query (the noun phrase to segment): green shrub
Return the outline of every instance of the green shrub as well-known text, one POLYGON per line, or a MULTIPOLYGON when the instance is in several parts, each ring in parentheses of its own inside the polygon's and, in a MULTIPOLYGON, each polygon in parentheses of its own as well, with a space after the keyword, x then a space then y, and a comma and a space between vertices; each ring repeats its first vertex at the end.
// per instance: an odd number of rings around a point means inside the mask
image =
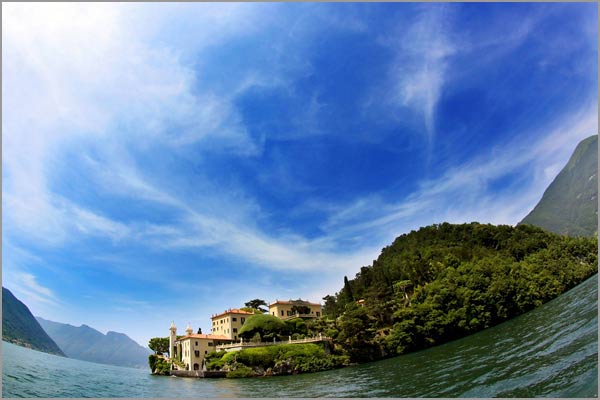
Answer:
POLYGON ((263 340, 275 337, 287 333, 287 325, 280 319, 274 316, 263 314, 255 314, 248 318, 238 333, 239 336, 245 339, 249 339, 253 337, 257 334, 260 335, 261 339, 263 340))
POLYGON ((151 373, 155 373, 159 375, 169 375, 170 373, 171 366, 170 362, 166 361, 165 359, 161 358, 154 354, 150 354, 148 358, 149 365, 151 370, 151 373))
POLYGON ((253 377, 256 375, 255 374, 251 368, 245 366, 241 366, 232 371, 227 372, 226 377, 227 378, 244 378, 253 377))
POLYGON ((241 351, 235 351, 231 352, 226 352, 221 359, 225 364, 233 364, 235 360, 240 352, 241 351))
POLYGON ((296 337, 301 337, 299 336, 308 334, 308 330, 307 323, 301 318, 294 318, 289 320, 285 321, 286 326, 288 335, 292 335, 293 340, 295 334, 296 337))
POLYGON ((157 360, 158 360, 158 357, 154 354, 150 354, 148 357, 149 366, 152 373, 153 372, 154 372, 157 360))
POLYGON ((250 348, 246 349, 239 352, 237 359, 237 361, 242 363, 246 365, 255 366, 259 366, 265 369, 271 367, 274 363, 274 359, 277 352, 276 346, 269 346, 265 347, 250 348))

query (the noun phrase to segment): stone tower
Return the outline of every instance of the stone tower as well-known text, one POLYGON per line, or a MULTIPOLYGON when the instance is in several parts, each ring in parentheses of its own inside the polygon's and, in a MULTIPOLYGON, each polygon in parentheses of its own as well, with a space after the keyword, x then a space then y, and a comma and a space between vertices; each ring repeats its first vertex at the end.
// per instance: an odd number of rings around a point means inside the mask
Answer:
POLYGON ((189 335, 187 336, 192 335, 193 331, 192 327, 190 325, 188 321, 188 324, 186 328, 186 334, 189 335))
POLYGON ((170 327, 169 350, 169 356, 171 359, 175 359, 177 355, 176 346, 176 339, 177 329, 174 323, 174 321, 172 321, 172 323, 170 327))

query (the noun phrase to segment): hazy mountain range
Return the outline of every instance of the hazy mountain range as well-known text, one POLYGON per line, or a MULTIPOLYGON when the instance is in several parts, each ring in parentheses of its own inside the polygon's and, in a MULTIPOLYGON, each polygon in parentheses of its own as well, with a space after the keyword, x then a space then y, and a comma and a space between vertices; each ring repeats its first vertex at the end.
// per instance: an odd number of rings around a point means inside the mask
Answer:
POLYGON ((152 353, 150 349, 143 347, 123 333, 109 331, 106 335, 86 325, 76 326, 46 320, 40 317, 36 317, 37 321, 68 357, 82 360, 114 365, 143 368, 147 367, 148 355, 152 353))

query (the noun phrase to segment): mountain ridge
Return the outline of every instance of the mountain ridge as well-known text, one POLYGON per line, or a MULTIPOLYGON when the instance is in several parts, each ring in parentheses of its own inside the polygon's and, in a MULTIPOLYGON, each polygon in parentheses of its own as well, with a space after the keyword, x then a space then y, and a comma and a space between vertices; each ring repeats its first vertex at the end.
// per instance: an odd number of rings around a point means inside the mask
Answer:
POLYGON ((39 316, 35 318, 49 335, 60 347, 68 357, 88 361, 105 364, 129 367, 143 368, 147 366, 147 356, 152 353, 150 349, 143 347, 123 333, 113 331, 109 331, 105 334, 85 324, 78 326, 47 320, 39 316))
POLYGON ((576 147, 568 162, 559 173, 545 191, 539 202, 518 225, 527 224, 537 226, 558 234, 573 236, 598 236, 598 135, 593 135, 581 141, 576 147))
POLYGON ((61 349, 42 327, 25 304, 17 298, 12 293, 9 289, 2 287, 2 339, 9 342, 36 350, 65 357, 65 353, 61 349))

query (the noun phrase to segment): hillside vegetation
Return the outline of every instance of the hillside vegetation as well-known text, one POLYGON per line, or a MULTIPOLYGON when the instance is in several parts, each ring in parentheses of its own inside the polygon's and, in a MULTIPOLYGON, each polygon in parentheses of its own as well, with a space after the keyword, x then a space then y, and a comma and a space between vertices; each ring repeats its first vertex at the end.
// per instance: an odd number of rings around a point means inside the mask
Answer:
POLYGON ((215 370, 228 371, 227 378, 235 378, 261 376, 282 375, 322 371, 337 368, 348 365, 349 361, 348 357, 343 355, 331 354, 327 345, 309 344, 284 344, 252 348, 229 352, 213 352, 207 356, 207 370, 215 370))
POLYGON ((556 297, 597 272, 597 238, 575 238, 560 236, 529 225, 521 225, 516 227, 484 225, 477 223, 457 225, 443 223, 422 228, 399 237, 392 244, 384 249, 373 265, 363 267, 353 280, 345 278, 344 288, 333 296, 326 296, 324 310, 328 319, 316 322, 308 328, 312 331, 321 331, 334 338, 337 347, 345 351, 356 362, 368 361, 421 349, 462 337, 495 325, 532 309, 556 297))
POLYGON ((58 346, 48 335, 42 328, 31 313, 27 306, 19 300, 7 289, 2 286, 2 340, 10 342, 22 346, 49 353, 64 356, 64 354, 58 346))
POLYGON ((554 180, 544 193, 542 198, 537 205, 520 223, 538 226, 555 233, 573 236, 597 236, 598 230, 598 136, 594 135, 579 143, 569 161, 554 180))

